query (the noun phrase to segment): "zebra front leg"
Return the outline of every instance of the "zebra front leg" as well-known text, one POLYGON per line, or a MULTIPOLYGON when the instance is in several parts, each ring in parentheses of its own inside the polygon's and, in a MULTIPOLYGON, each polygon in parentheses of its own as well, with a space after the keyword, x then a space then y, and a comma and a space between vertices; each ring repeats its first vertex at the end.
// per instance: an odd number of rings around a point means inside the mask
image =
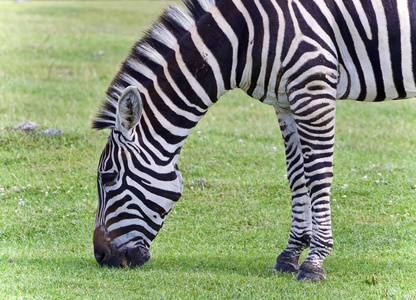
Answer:
POLYGON ((280 127, 285 145, 288 180, 290 186, 292 197, 292 223, 288 242, 283 252, 277 257, 274 269, 283 272, 297 273, 299 269, 299 258, 303 250, 309 247, 311 236, 312 227, 311 218, 311 202, 307 188, 304 174, 303 161, 303 155, 297 128, 292 113, 286 109, 275 107, 278 118, 280 127))
POLYGON ((311 96, 303 95, 301 100, 291 104, 299 135, 302 148, 303 155, 306 184, 311 200, 312 226, 312 234, 310 244, 310 251, 307 258, 302 264, 299 271, 297 279, 300 280, 305 279, 313 281, 318 281, 325 278, 325 273, 322 267, 324 260, 332 250, 333 246, 333 242, 331 224, 330 201, 330 188, 333 176, 333 156, 335 125, 335 96, 331 98, 332 93, 327 91, 321 91, 323 95, 327 95, 326 99, 317 99, 311 96))

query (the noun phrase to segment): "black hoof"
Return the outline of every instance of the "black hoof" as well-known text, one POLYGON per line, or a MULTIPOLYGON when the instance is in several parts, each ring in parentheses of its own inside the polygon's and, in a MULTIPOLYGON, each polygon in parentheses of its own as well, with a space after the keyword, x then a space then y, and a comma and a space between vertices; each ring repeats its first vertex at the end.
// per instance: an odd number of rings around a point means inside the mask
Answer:
POLYGON ((323 269, 317 266, 315 266, 307 262, 306 263, 304 262, 301 266, 298 275, 296 279, 299 281, 302 280, 308 280, 314 282, 318 282, 324 280, 326 277, 325 273, 323 269))
POLYGON ((296 279, 299 281, 304 280, 308 280, 314 282, 318 282, 324 280, 326 277, 324 272, 323 271, 318 273, 314 272, 309 272, 301 270, 300 270, 296 279))
POLYGON ((294 255, 285 251, 284 250, 277 258, 275 267, 272 269, 274 270, 286 273, 298 273, 300 266, 298 262, 299 255, 294 255))
POLYGON ((273 270, 279 271, 285 273, 298 273, 299 267, 300 267, 299 264, 296 263, 296 264, 288 262, 277 262, 273 270))

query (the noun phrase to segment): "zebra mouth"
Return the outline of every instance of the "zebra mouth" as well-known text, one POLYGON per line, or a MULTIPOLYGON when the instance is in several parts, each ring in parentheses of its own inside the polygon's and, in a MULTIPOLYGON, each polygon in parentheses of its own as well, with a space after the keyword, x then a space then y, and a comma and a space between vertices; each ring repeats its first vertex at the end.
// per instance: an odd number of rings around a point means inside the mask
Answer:
POLYGON ((123 268, 127 268, 128 266, 128 264, 127 259, 125 254, 122 260, 120 266, 123 268))

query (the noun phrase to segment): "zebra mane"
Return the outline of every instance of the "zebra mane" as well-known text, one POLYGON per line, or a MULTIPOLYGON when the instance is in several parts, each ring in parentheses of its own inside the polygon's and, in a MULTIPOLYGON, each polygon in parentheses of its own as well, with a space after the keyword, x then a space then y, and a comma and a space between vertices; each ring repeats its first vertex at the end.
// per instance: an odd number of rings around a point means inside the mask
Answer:
POLYGON ((124 89, 140 78, 150 78, 153 74, 152 70, 157 65, 161 65, 165 57, 170 53, 172 48, 205 13, 211 8, 216 5, 217 0, 181 0, 187 9, 176 5, 170 5, 153 25, 145 34, 143 38, 134 45, 125 61, 123 62, 120 70, 113 80, 106 92, 106 96, 98 113, 92 124, 92 128, 99 130, 109 128, 113 128, 115 124, 117 105, 119 98, 124 89), (134 73, 134 77, 130 74, 134 73))

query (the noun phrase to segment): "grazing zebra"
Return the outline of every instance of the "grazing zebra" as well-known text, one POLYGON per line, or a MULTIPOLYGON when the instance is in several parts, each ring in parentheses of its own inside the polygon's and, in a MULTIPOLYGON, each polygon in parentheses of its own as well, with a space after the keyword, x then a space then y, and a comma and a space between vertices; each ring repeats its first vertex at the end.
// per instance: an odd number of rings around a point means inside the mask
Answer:
POLYGON ((333 163, 335 108, 335 99, 353 99, 361 101, 378 101, 416 96, 415 76, 416 62, 416 1, 405 0, 183 0, 187 9, 175 6, 169 7, 141 41, 137 42, 108 89, 106 99, 93 125, 97 129, 111 128, 111 133, 98 165, 98 206, 94 234, 94 250, 97 263, 116 266, 130 266, 141 265, 151 258, 149 247, 163 225, 166 216, 182 194, 183 184, 177 164, 180 151, 188 135, 211 106, 228 90, 240 88, 252 97, 273 106, 277 115, 286 149, 287 170, 292 197, 292 224, 287 245, 276 261, 275 269, 285 272, 298 272, 298 279, 320 280, 324 278, 323 262, 333 248, 330 207, 330 187, 333 175, 333 163), (310 251, 304 262, 299 265, 299 255, 310 246, 310 251))

